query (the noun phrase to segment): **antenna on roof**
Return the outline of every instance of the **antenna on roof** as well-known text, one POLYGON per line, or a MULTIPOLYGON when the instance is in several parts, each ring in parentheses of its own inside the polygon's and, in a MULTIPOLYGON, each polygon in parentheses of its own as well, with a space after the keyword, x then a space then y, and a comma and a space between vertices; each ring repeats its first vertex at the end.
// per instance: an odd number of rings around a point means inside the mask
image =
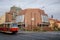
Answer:
POLYGON ((51 15, 51 18, 53 18, 53 15, 51 15))

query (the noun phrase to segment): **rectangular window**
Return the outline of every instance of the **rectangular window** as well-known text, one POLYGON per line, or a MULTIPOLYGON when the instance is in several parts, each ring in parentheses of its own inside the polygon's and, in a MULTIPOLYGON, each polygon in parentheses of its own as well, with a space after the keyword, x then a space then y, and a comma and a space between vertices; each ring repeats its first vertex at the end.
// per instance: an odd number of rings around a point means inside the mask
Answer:
POLYGON ((11 26, 13 27, 17 27, 19 26, 15 23, 12 23, 11 26))
POLYGON ((48 18, 49 17, 45 15, 41 15, 42 19, 42 22, 49 22, 48 18))
POLYGON ((16 17, 16 22, 24 22, 24 15, 21 15, 19 16, 16 17))

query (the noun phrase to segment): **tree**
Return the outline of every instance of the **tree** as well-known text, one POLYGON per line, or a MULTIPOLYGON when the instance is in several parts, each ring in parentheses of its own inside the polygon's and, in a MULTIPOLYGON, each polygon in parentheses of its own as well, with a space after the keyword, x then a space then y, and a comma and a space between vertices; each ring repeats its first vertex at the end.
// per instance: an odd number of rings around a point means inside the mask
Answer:
POLYGON ((56 30, 58 30, 58 24, 57 26, 56 21, 53 25, 53 29, 56 30))

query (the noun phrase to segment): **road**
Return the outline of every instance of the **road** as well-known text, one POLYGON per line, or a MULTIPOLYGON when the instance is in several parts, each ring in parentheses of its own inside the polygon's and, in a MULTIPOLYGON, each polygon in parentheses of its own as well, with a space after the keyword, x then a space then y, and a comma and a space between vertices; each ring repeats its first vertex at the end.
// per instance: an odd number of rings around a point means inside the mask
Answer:
POLYGON ((12 34, 14 35, 8 34, 6 34, 0 33, 0 40, 60 40, 60 32, 26 32, 22 31, 24 32, 21 31, 20 33, 20 31, 16 34, 12 34))

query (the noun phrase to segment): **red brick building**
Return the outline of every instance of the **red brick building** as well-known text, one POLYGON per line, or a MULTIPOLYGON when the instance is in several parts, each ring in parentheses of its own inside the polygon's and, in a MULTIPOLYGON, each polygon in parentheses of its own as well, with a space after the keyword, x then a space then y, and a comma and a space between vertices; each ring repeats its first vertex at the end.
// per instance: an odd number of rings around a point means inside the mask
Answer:
POLYGON ((30 29, 34 28, 35 27, 41 26, 41 25, 44 26, 44 25, 50 25, 48 24, 49 23, 49 20, 48 20, 48 15, 46 14, 45 13, 44 10, 38 9, 38 8, 29 8, 29 9, 24 9, 24 10, 22 10, 21 9, 14 6, 13 7, 11 7, 10 11, 6 13, 6 22, 12 22, 12 21, 16 21, 16 20, 18 21, 18 25, 22 26, 21 25, 25 25, 25 28, 30 29), (16 18, 17 16, 18 18, 16 18), (16 14, 16 15, 15 14, 16 14), (15 16, 14 16, 15 15, 15 16))
POLYGON ((13 20, 12 19, 12 15, 8 12, 5 13, 5 14, 0 17, 0 24, 2 24, 8 22, 12 22, 13 20))
MULTIPOLYGON (((25 9, 20 12, 22 13, 19 13, 19 17, 20 15, 24 15, 24 19, 23 24, 25 24, 25 26, 27 29, 31 29, 33 27, 39 27, 37 26, 42 24, 43 26, 43 24, 45 25, 49 25, 48 22, 49 22, 48 17, 47 13, 46 15, 44 11, 45 10, 43 10, 36 8, 35 9, 31 8, 32 9, 25 9), (45 18, 46 18, 46 19, 45 20, 45 18)), ((20 23, 21 23, 21 22, 20 21, 20 23)))

